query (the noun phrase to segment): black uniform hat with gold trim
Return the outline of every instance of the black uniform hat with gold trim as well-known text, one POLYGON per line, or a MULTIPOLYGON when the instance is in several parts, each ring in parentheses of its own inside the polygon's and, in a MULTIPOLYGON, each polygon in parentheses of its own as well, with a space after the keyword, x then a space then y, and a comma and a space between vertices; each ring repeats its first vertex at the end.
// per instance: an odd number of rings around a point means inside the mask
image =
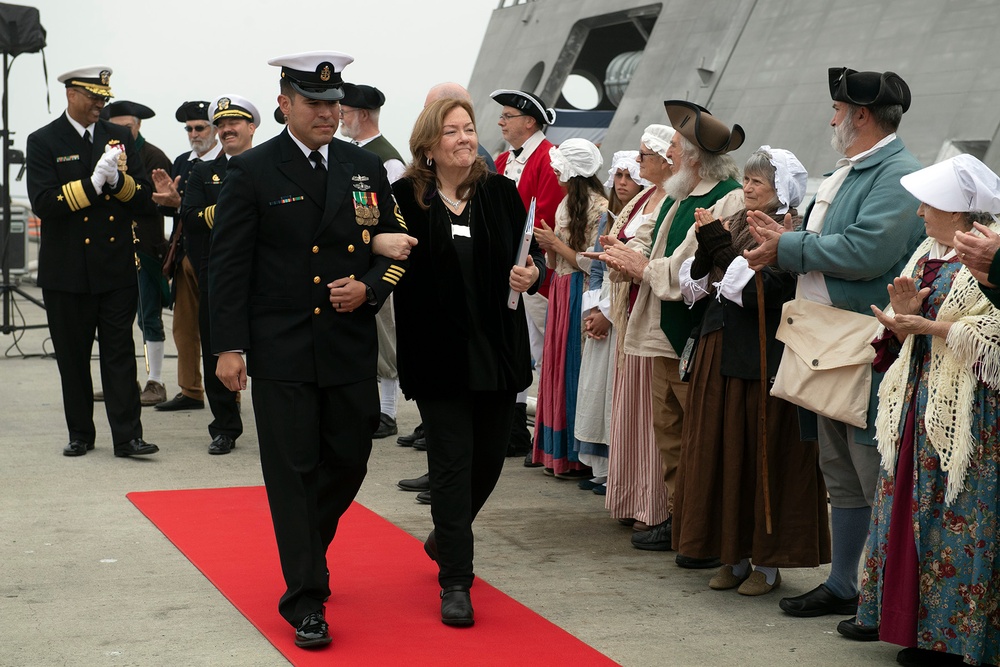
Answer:
POLYGON ((110 77, 113 70, 108 66, 96 65, 69 71, 59 76, 57 80, 68 88, 73 87, 82 88, 93 94, 107 99, 113 97, 110 87, 110 77))
POLYGON ((340 103, 355 108, 372 110, 381 108, 385 102, 385 96, 380 90, 372 86, 361 84, 355 84, 344 82, 344 96, 340 103))
POLYGON ((353 57, 343 53, 331 51, 315 51, 276 57, 267 61, 269 65, 281 67, 281 77, 289 82, 295 91, 307 98, 328 101, 339 101, 344 97, 342 72, 345 67, 354 61, 353 57))
POLYGON ((132 116, 142 120, 154 117, 155 113, 152 109, 145 105, 129 101, 122 100, 107 104, 101 111, 100 118, 107 119, 123 116, 132 116))
POLYGON ((259 126, 261 118, 257 108, 248 100, 240 95, 228 94, 217 97, 210 103, 208 114, 213 125, 223 118, 241 118, 259 126))
POLYGON ((188 121, 205 120, 209 120, 208 113, 209 101, 195 100, 197 101, 186 101, 179 106, 175 113, 175 119, 179 122, 183 123, 188 121))

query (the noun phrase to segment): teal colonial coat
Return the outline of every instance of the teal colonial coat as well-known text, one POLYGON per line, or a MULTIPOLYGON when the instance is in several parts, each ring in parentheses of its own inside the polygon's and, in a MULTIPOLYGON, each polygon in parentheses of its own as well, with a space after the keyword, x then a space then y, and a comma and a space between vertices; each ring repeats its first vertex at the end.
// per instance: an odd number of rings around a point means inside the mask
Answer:
MULTIPOLYGON (((800 231, 783 233, 778 244, 778 264, 780 268, 798 273, 823 272, 832 303, 835 307, 869 315, 871 303, 883 308, 889 302, 886 285, 899 275, 910 256, 924 237, 924 224, 916 214, 919 202, 900 185, 900 177, 922 168, 921 164, 905 147, 902 141, 898 138, 852 167, 826 213, 821 234, 800 231)), ((873 445, 878 386, 882 375, 873 371, 867 430, 855 429, 857 443, 873 445)), ((815 439, 815 414, 800 409, 800 421, 803 437, 815 439)), ((815 198, 806 211, 804 229, 808 224, 815 198)))

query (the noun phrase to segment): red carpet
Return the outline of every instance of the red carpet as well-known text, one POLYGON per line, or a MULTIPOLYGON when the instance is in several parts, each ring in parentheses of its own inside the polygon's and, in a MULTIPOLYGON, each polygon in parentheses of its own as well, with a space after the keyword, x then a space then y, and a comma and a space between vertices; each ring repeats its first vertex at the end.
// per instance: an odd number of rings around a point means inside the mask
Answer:
POLYGON ((265 494, 262 487, 233 488, 129 493, 127 497, 177 547, 270 642, 294 664, 300 666, 340 664, 373 666, 422 665, 500 666, 613 665, 618 664, 480 579, 472 590, 477 623, 471 629, 448 628, 440 622, 436 565, 425 556, 421 542, 357 503, 343 516, 329 556, 332 594, 326 614, 334 644, 320 651, 305 651, 293 645, 294 630, 276 613, 277 600, 284 591, 265 494))

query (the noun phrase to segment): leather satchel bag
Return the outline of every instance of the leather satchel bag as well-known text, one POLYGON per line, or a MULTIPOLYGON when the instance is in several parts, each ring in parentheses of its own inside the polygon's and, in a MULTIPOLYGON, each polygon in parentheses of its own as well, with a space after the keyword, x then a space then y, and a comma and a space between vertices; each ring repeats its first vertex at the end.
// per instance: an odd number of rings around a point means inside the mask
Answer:
POLYGON ((818 414, 860 428, 866 428, 875 351, 871 344, 879 322, 873 317, 798 298, 784 304, 780 324, 775 337, 786 344, 770 394, 818 414))

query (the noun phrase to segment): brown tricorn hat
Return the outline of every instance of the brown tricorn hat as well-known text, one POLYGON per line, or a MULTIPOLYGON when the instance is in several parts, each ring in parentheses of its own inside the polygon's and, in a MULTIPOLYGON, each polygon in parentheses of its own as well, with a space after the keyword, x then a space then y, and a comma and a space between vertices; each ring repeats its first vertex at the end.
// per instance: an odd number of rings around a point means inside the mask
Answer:
POLYGON ((739 148, 745 140, 745 133, 740 125, 734 124, 731 130, 722 122, 713 116, 707 109, 691 102, 679 100, 669 100, 664 102, 666 112, 673 128, 689 141, 710 154, 724 154, 739 148))

